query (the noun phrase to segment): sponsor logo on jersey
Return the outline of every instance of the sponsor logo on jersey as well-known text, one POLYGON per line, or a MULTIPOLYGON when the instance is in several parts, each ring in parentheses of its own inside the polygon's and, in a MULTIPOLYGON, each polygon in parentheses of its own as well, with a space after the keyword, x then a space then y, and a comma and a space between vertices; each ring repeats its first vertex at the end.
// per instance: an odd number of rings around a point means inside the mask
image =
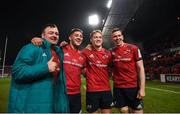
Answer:
POLYGON ((108 55, 102 55, 104 56, 101 58, 106 59, 108 58, 108 55))
POLYGON ((72 59, 73 62, 77 62, 77 60, 76 59, 72 59))
POLYGON ((119 60, 124 61, 131 61, 131 58, 122 58, 119 60))
POLYGON ((64 53, 64 56, 70 56, 69 53, 64 53))
POLYGON ((63 63, 72 65, 82 68, 83 66, 84 65, 71 61, 65 61, 64 59, 63 63))
POLYGON ((97 60, 96 62, 99 64, 102 62, 97 60))
POLYGON ((122 61, 127 62, 133 60, 130 58, 117 58, 113 60, 117 62, 119 61, 122 61))
POLYGON ((116 55, 115 52, 112 52, 112 55, 116 55))
POLYGON ((94 58, 94 55, 92 54, 88 57, 93 58, 94 58))
POLYGON ((94 65, 98 67, 107 67, 107 65, 106 64, 96 63, 89 62, 89 65, 94 65))
POLYGON ((80 55, 79 60, 83 60, 83 56, 82 58, 80 55))
POLYGON ((130 53, 131 51, 132 50, 128 49, 124 51, 124 54, 130 53))

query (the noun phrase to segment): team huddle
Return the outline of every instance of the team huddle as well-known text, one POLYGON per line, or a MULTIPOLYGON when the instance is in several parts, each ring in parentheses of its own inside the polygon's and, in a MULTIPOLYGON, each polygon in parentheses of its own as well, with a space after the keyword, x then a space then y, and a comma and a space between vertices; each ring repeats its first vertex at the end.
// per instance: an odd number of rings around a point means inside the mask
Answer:
POLYGON ((114 28, 111 33, 111 38, 115 45, 116 46, 108 50, 102 47, 103 41, 102 31, 98 30, 95 30, 90 33, 90 44, 80 51, 79 48, 83 40, 83 32, 81 29, 77 28, 72 29, 69 36, 69 44, 65 44, 57 45, 59 38, 59 32, 57 26, 53 24, 47 24, 42 30, 41 38, 33 38, 31 43, 23 47, 19 53, 13 65, 12 74, 11 86, 9 100, 9 112, 26 112, 30 113, 34 112, 55 113, 81 113, 81 79, 82 73, 86 80, 86 110, 90 113, 98 113, 99 108, 101 113, 111 113, 111 108, 114 107, 118 108, 120 112, 125 113, 133 112, 134 113, 143 113, 143 98, 145 95, 145 75, 142 57, 139 49, 137 46, 123 42, 124 38, 121 30, 117 28, 114 28), (113 80, 113 90, 111 90, 110 81, 111 75, 113 80))

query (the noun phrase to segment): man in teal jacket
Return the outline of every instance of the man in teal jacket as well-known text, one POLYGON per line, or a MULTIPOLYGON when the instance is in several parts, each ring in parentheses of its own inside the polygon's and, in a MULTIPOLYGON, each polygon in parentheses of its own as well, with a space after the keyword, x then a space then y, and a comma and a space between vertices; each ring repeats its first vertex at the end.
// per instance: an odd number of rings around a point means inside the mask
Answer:
POLYGON ((54 113, 58 112, 63 113, 67 113, 69 112, 67 92, 66 89, 65 75, 63 65, 63 61, 64 57, 63 52, 59 47, 55 46, 57 43, 59 39, 59 32, 57 26, 53 24, 50 24, 45 26, 42 32, 42 36, 44 41, 42 46, 38 47, 33 45, 34 44, 29 44, 23 47, 17 56, 17 57, 13 65, 12 72, 11 89, 10 87, 9 104, 8 111, 11 113, 34 113, 32 112, 41 113, 54 113))

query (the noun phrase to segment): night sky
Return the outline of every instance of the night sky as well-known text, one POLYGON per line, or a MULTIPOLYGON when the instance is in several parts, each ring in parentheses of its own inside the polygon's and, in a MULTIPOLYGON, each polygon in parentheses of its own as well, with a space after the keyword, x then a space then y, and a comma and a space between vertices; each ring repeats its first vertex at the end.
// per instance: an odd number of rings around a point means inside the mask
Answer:
MULTIPOLYGON (((12 65, 20 49, 25 45, 30 42, 31 38, 35 36, 40 36, 41 27, 46 24, 51 23, 57 24, 59 28, 60 32, 60 41, 64 40, 68 41, 68 37, 69 33, 72 28, 77 27, 81 28, 84 32, 84 41, 82 47, 86 45, 89 41, 89 34, 94 28, 88 25, 88 17, 90 14, 97 13, 100 17, 101 20, 106 18, 109 9, 106 6, 108 0, 7 0, 0 4, 0 19, 1 17, 0 26, 0 43, 1 57, 3 57, 3 53, 5 40, 6 36, 8 37, 8 45, 6 59, 6 65, 12 65)), ((156 39, 163 33, 168 33, 168 31, 176 31, 176 33, 180 31, 180 4, 179 0, 144 0, 143 4, 138 10, 136 14, 131 18, 135 20, 131 20, 125 29, 125 32, 137 39, 134 41, 142 41, 146 43, 152 39, 156 39)), ((102 23, 95 28, 102 29, 102 23)), ((177 38, 178 41, 180 38, 177 38)))
MULTIPOLYGON (((90 32, 93 28, 88 25, 88 17, 90 14, 97 13, 101 18, 105 18, 108 11, 106 7, 107 1, 109 0, 13 0, 11 1, 9 0, 5 3, 1 4, 1 11, 0 41, 0 48, 1 49, 3 54, 5 40, 6 35, 8 38, 8 44, 6 60, 6 64, 8 65, 12 65, 18 52, 22 47, 23 46, 30 42, 31 38, 35 36, 40 36, 41 28, 44 24, 52 23, 56 24, 59 28, 60 32, 60 41, 64 40, 68 41, 68 37, 69 33, 72 28, 77 27, 81 28, 84 32, 84 46, 89 40, 88 36, 90 32)), ((99 28, 101 27, 99 24, 99 28)), ((1 57, 3 57, 2 53, 1 57)))

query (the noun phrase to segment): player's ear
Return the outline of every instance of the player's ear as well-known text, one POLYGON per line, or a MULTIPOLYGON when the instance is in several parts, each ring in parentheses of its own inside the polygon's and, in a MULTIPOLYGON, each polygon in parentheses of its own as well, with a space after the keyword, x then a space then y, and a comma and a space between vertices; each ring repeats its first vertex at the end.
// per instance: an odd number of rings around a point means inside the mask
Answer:
POLYGON ((90 43, 92 43, 92 39, 90 37, 90 43))
POLYGON ((44 38, 44 33, 43 34, 42 32, 41 37, 44 38))
POLYGON ((71 42, 71 37, 69 35, 69 39, 71 42))

